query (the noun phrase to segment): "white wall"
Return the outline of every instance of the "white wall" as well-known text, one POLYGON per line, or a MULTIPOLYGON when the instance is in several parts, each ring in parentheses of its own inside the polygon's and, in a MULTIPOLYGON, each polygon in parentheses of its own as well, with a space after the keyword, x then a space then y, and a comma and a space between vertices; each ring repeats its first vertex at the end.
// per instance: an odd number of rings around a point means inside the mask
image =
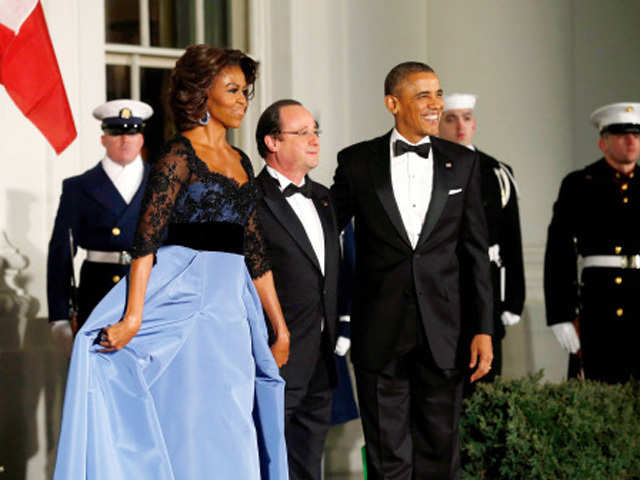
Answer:
POLYGON ((573 132, 574 168, 580 168, 603 156, 597 145, 597 134, 588 120, 589 114, 598 107, 609 103, 625 101, 640 101, 640 3, 636 0, 614 0, 606 2, 595 0, 571 0, 574 21, 573 36, 573 132))
POLYGON ((520 189, 520 208, 527 283, 527 305, 525 321, 518 329, 508 329, 509 337, 505 345, 505 374, 523 373, 530 368, 545 368, 548 378, 560 379, 565 369, 565 355, 557 346, 545 322, 542 285, 542 268, 547 225, 560 180, 573 166, 572 137, 573 47, 571 3, 553 0, 531 1, 496 0, 471 3, 462 0, 431 0, 427 33, 429 40, 429 61, 438 74, 445 92, 472 92, 479 96, 476 109, 477 127, 474 143, 488 153, 513 166, 520 189), (516 332, 515 345, 508 344, 516 332))
POLYGON ((256 103, 263 109, 274 101, 283 98, 293 98, 302 102, 319 120, 322 129, 320 165, 312 174, 313 179, 328 185, 332 183, 337 151, 352 143, 379 135, 390 129, 393 123, 383 104, 383 79, 389 69, 409 56, 425 57, 426 51, 426 37, 424 33, 427 5, 424 1, 416 0, 391 3, 384 0, 327 0, 320 2, 301 0, 254 0, 254 13, 262 16, 254 21, 262 24, 253 32, 262 32, 266 36, 263 42, 256 39, 251 49, 262 62, 263 88, 256 103), (391 41, 392 34, 399 30, 404 33, 391 41), (408 18, 413 20, 402 26, 408 18))

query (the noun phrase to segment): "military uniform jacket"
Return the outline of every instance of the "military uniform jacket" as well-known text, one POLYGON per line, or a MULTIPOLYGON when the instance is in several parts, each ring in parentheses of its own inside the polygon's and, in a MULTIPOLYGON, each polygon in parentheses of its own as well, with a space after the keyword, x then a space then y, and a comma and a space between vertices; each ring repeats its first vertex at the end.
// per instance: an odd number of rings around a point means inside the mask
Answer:
POLYGON ((500 271, 496 262, 491 261, 494 299, 495 337, 500 338, 504 337, 505 331, 500 316, 502 312, 507 311, 521 316, 525 299, 525 283, 519 210, 516 186, 511 179, 513 175, 511 167, 501 162, 478 149, 482 197, 488 229, 490 246, 498 245, 500 261, 504 271, 504 285, 501 286, 500 271), (508 169, 509 175, 503 172, 508 169))
MULTIPOLYGON (((146 163, 142 182, 130 203, 126 203, 99 162, 95 167, 82 174, 63 180, 62 192, 48 252, 47 279, 47 291, 50 321, 69 318, 70 283, 72 264, 69 240, 69 229, 73 230, 74 256, 78 246, 88 250, 111 251, 129 251, 132 245, 149 169, 146 163)), ((79 302, 80 306, 79 319, 81 323, 99 301, 128 271, 128 265, 122 265, 90 262, 84 261, 80 276, 79 302)))
POLYGON ((552 222, 549 227, 545 260, 545 295, 547 314, 547 321, 549 325, 572 321, 578 316, 580 302, 586 315, 597 309, 600 322, 612 326, 627 318, 637 318, 638 308, 637 296, 640 291, 640 270, 596 267, 583 269, 582 285, 578 284, 577 269, 577 256, 602 255, 634 255, 640 253, 640 179, 636 173, 626 176, 619 173, 602 159, 581 170, 570 173, 562 182, 558 198, 554 206, 552 222))

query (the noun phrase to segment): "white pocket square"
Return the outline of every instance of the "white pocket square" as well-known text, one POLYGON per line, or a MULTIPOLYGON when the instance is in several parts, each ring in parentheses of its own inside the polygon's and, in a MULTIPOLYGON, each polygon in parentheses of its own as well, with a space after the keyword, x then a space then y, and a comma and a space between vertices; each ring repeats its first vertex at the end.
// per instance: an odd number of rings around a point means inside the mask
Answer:
POLYGON ((451 195, 457 194, 461 192, 462 192, 462 188, 456 188, 458 189, 453 189, 449 190, 448 194, 451 195))

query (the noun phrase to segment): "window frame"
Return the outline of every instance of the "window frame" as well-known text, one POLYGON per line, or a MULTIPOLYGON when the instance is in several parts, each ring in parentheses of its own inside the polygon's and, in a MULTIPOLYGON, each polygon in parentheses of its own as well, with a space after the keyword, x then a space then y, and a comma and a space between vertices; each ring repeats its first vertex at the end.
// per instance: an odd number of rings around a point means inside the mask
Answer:
MULTIPOLYGON (((150 19, 149 0, 139 0, 140 36, 140 45, 113 43, 104 42, 105 62, 105 73, 107 67, 111 65, 128 66, 130 72, 129 87, 131 99, 141 100, 141 68, 148 68, 173 69, 178 58, 184 53, 185 49, 179 48, 156 47, 150 45, 150 19)), ((249 32, 250 28, 249 13, 253 5, 253 0, 229 0, 227 21, 230 34, 229 42, 232 47, 246 51, 249 44, 249 32)), ((194 0, 194 40, 196 44, 205 42, 205 0, 194 0)), ((238 130, 233 130, 229 132, 230 141, 235 144, 241 143, 246 149, 250 137, 247 122, 243 122, 243 126, 238 130)), ((105 4, 108 0, 104 0, 103 7, 106 11, 105 4)), ((105 83, 105 96, 108 87, 105 83)))

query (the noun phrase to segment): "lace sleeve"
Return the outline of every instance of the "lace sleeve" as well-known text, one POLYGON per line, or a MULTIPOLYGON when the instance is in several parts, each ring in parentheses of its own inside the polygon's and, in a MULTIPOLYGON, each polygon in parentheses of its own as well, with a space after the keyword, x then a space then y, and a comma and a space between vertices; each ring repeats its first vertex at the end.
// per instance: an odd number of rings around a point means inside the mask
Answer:
POLYGON ((260 277, 271 270, 271 265, 266 254, 266 248, 263 234, 257 213, 257 209, 254 208, 245 227, 244 244, 243 248, 245 257, 245 262, 252 278, 256 278, 260 277))
POLYGON ((190 175, 190 170, 188 164, 188 153, 178 145, 169 144, 156 162, 152 165, 146 187, 132 252, 132 257, 137 258, 157 251, 162 241, 176 201, 188 182, 190 175))

